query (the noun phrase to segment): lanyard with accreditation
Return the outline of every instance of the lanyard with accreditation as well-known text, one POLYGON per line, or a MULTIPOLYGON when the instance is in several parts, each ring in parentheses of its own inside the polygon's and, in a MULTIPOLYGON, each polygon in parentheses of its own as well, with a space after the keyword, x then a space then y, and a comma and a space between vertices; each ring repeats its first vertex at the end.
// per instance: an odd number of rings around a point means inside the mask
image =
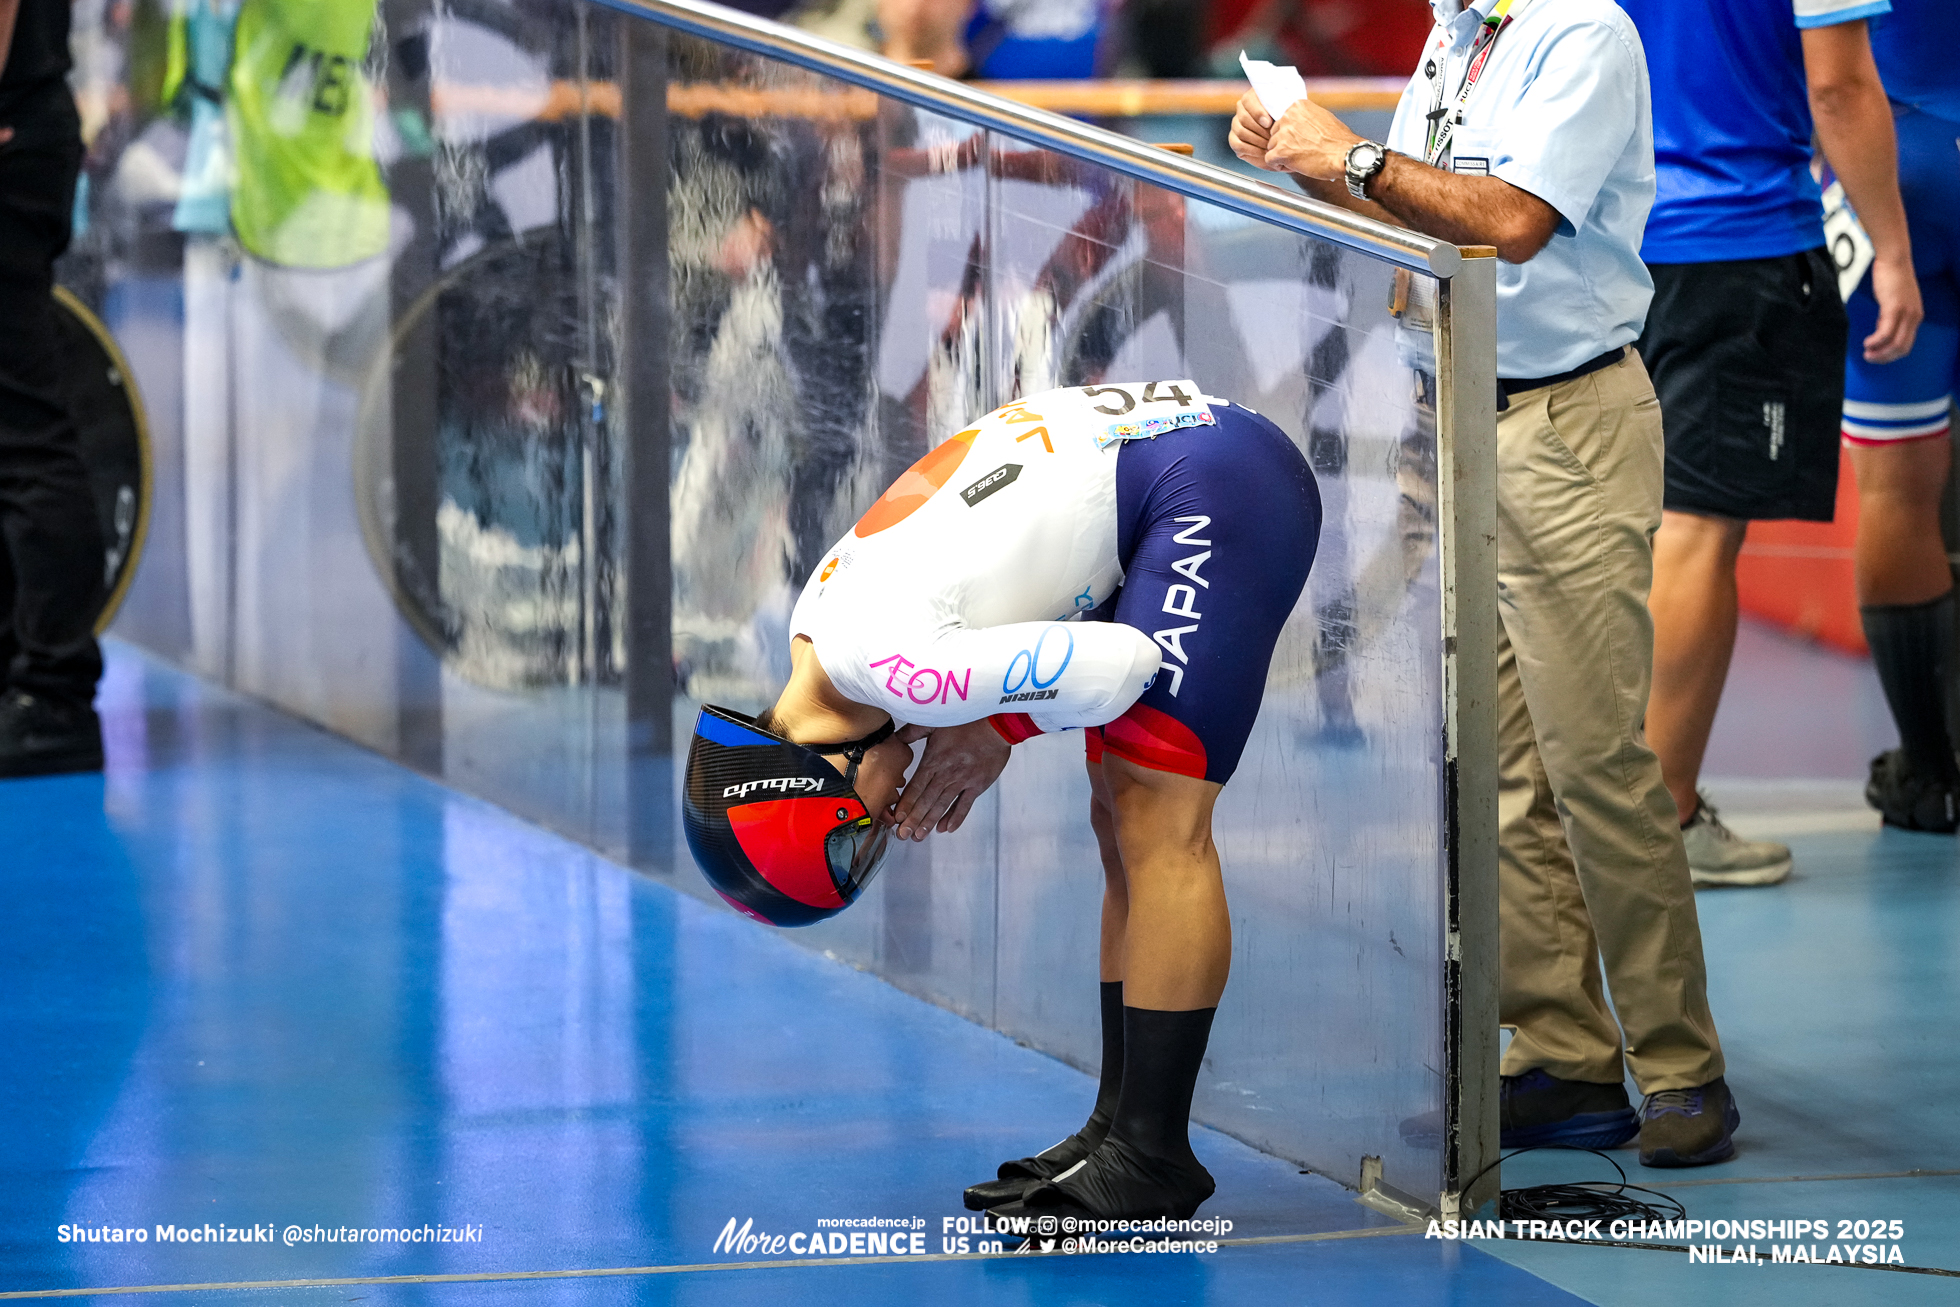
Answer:
POLYGON ((1430 167, 1438 167, 1449 147, 1457 125, 1498 40, 1515 18, 1514 7, 1520 11, 1529 0, 1517 5, 1516 0, 1501 0, 1484 19, 1468 58, 1468 64, 1453 108, 1444 107, 1445 83, 1444 69, 1438 66, 1431 77, 1433 90, 1431 110, 1428 115, 1425 161, 1430 167))

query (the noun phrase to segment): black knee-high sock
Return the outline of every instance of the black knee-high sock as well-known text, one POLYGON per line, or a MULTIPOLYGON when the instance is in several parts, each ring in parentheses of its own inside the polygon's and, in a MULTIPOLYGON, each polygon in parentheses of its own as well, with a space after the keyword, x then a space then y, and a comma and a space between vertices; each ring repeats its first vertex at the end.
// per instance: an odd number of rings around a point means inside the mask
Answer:
POLYGON ((1145 1154, 1188 1165, 1197 1164, 1189 1143, 1188 1126, 1195 1083, 1203 1062, 1215 1010, 1167 1011, 1124 1007, 1124 1064, 1122 1090, 1110 1132, 1145 1154))
POLYGON ((1100 983, 1100 999, 1102 1034, 1102 1056, 1098 1092, 1093 1112, 1080 1133, 1092 1147, 1099 1144, 1106 1135, 1115 1114, 1123 1081, 1125 1049, 1124 1026, 1123 982, 1100 983))
POLYGON ((1938 599, 1918 605, 1865 606, 1861 610, 1863 625, 1881 683, 1901 737, 1903 750, 1915 773, 1930 778, 1953 779, 1957 772, 1946 716, 1946 678, 1953 665, 1955 602, 1952 590, 1938 599))

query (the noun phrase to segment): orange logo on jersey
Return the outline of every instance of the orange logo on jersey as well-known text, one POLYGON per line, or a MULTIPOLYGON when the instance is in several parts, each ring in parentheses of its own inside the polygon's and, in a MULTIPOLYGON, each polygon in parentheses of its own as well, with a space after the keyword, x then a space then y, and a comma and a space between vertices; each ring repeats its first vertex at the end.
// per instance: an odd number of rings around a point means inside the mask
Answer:
POLYGON ((820 582, 827 582, 837 569, 840 561, 838 557, 833 557, 824 567, 818 578, 820 582))
POLYGON ((928 453, 914 464, 893 483, 855 525, 854 534, 863 539, 900 523, 922 506, 951 478, 965 458, 979 433, 977 428, 957 434, 928 453))

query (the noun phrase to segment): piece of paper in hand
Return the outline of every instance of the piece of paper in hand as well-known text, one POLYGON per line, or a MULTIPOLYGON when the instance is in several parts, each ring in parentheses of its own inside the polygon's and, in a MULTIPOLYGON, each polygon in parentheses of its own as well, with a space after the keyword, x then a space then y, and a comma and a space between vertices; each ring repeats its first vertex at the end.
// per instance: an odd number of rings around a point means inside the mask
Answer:
POLYGON ((1250 60, 1242 49, 1239 59, 1246 76, 1269 116, 1277 121, 1292 104, 1307 97, 1306 87, 1296 67, 1289 65, 1278 65, 1262 60, 1250 60))

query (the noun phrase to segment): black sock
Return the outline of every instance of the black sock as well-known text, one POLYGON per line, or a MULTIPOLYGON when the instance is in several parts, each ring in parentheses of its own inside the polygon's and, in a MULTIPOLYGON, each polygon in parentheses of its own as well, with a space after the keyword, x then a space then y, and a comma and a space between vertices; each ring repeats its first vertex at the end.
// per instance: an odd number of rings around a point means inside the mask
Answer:
POLYGON ((1953 591, 1935 600, 1918 605, 1868 606, 1861 608, 1863 626, 1881 683, 1901 737, 1903 751, 1914 773, 1932 779, 1954 779, 1958 774, 1947 728, 1945 680, 1953 664, 1955 607, 1953 591))
POLYGON ((1102 1058, 1097 1098, 1091 1116, 1079 1133, 1092 1147, 1101 1143, 1115 1116, 1123 1079, 1125 1049, 1124 1028, 1123 981, 1100 983, 1100 1000, 1102 1031, 1102 1058))
POLYGON ((1216 1008, 1182 1011, 1123 1008, 1125 1053, 1122 1089, 1111 1132, 1144 1154, 1188 1165, 1197 1165, 1187 1137, 1195 1082, 1203 1061, 1216 1008))

